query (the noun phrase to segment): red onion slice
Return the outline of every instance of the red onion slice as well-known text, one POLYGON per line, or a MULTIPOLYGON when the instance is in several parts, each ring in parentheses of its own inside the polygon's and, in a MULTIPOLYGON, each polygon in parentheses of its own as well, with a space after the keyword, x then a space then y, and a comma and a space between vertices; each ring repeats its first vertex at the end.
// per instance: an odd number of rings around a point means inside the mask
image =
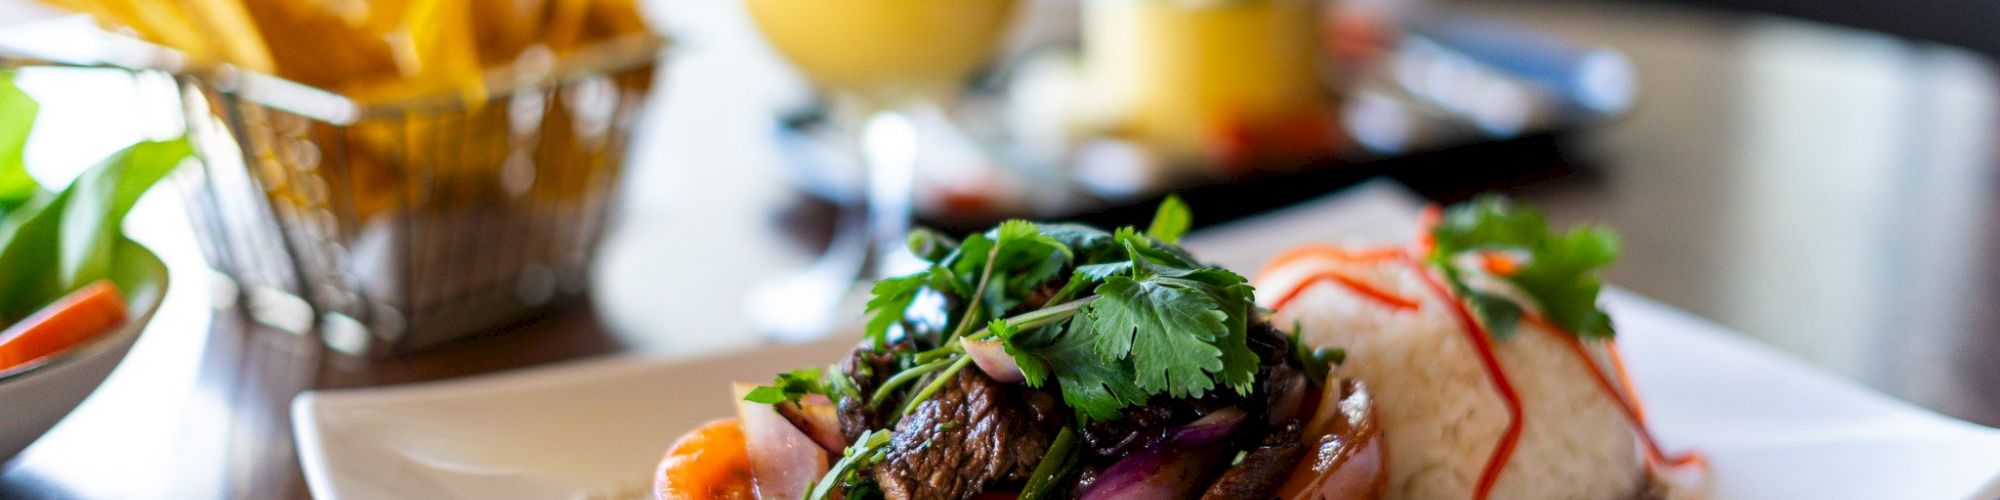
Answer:
POLYGON ((1304 413, 1310 409, 1308 400, 1311 388, 1306 376, 1293 370, 1282 382, 1273 395, 1272 403, 1268 413, 1267 424, 1274 425, 1293 420, 1304 420, 1310 416, 1304 413))
POLYGON ((1304 437, 1311 448, 1310 455, 1297 466, 1279 492, 1284 499, 1344 500, 1381 498, 1386 491, 1387 474, 1383 453, 1382 432, 1376 417, 1371 396, 1366 386, 1357 380, 1341 380, 1329 378, 1325 396, 1304 437))
POLYGON ((1206 481, 1221 461, 1227 439, 1245 419, 1245 413, 1235 408, 1227 408, 1212 413, 1186 426, 1172 431, 1164 442, 1138 451, 1118 461, 1105 470, 1091 486, 1080 496, 1080 500, 1108 500, 1186 498, 1206 487, 1206 481))
POLYGON ((960 342, 964 350, 977 366, 990 378, 997 382, 1006 383, 1020 383, 1026 379, 1013 358, 998 341, 977 341, 961 337, 960 342))
POLYGON ((816 394, 809 394, 799 399, 798 404, 784 403, 774 405, 775 409, 797 428, 830 453, 843 453, 848 444, 841 430, 837 407, 827 396, 816 394))
POLYGON ((746 401, 745 396, 757 386, 738 382, 734 387, 737 410, 745 436, 745 444, 751 464, 753 483, 760 498, 803 498, 814 480, 822 476, 829 468, 828 457, 822 447, 783 416, 772 405, 746 401))

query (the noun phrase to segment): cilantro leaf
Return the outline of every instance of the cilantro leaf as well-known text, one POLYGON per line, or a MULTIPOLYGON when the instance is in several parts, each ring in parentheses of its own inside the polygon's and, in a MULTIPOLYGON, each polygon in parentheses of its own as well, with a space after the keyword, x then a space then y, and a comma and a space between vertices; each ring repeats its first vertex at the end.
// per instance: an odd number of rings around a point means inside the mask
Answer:
POLYGON ((1226 314, 1225 324, 1227 328, 1226 334, 1215 343, 1222 351, 1223 369, 1215 375, 1218 381, 1230 387, 1238 393, 1247 395, 1252 391, 1256 373, 1261 361, 1257 354, 1248 347, 1248 333, 1249 309, 1254 302, 1254 291, 1250 285, 1240 283, 1220 288, 1215 290, 1217 302, 1222 305, 1226 314))
POLYGON ((1468 306, 1486 328, 1491 336, 1497 339, 1507 339, 1511 336, 1523 313, 1522 307, 1506 297, 1496 294, 1468 289, 1460 293, 1466 298, 1468 306))
POLYGON ((1130 261, 1114 262, 1083 265, 1076 269, 1077 278, 1093 282, 1101 281, 1113 275, 1129 273, 1134 267, 1130 261))
MULTIPOLYGON (((1053 384, 1081 421, 1120 419, 1125 408, 1160 396, 1199 397, 1221 385, 1248 394, 1261 360, 1247 345, 1254 293, 1242 275, 1202 264, 1174 243, 1186 232, 1192 220, 1184 203, 1172 198, 1163 204, 1147 233, 1128 226, 1110 232, 1077 224, 1038 224, 1011 220, 956 242, 927 231, 911 237, 911 248, 937 265, 918 275, 892 278, 876 285, 870 305, 870 334, 879 338, 895 323, 915 326, 912 308, 934 294, 948 295, 948 334, 936 339, 918 335, 914 356, 925 361, 897 373, 885 387, 919 379, 939 369, 954 370, 966 364, 965 353, 937 343, 958 335, 998 340, 1020 368, 1027 385, 1041 389, 1053 384), (1069 281, 1032 311, 1014 310, 1066 271, 1069 281)), ((906 408, 930 394, 935 382, 906 397, 906 408)), ((773 400, 786 394, 780 386, 764 394, 773 400)), ((878 388, 877 400, 902 389, 878 388)))
POLYGON ((959 242, 934 230, 920 227, 912 230, 905 240, 909 251, 920 259, 932 263, 940 262, 958 248, 959 242))
POLYGON ((1496 277, 1512 284, 1534 300, 1551 322, 1583 338, 1606 338, 1616 335, 1608 315, 1596 304, 1602 286, 1601 271, 1615 261, 1619 246, 1616 234, 1600 227, 1584 226, 1559 234, 1552 231, 1543 215, 1530 209, 1491 195, 1448 210, 1431 234, 1435 243, 1429 260, 1445 270, 1446 276, 1497 338, 1508 334, 1524 308, 1501 296, 1470 290, 1452 267, 1451 257, 1467 252, 1492 250, 1526 252, 1527 262, 1513 273, 1496 277))
POLYGON ((1548 226, 1544 217, 1535 211, 1516 207, 1511 203, 1497 196, 1485 196, 1467 204, 1455 206, 1444 214, 1433 231, 1433 259, 1443 258, 1468 251, 1488 249, 1529 249, 1547 236, 1548 226))
POLYGON ((781 402, 796 402, 807 394, 832 395, 832 391, 821 381, 825 370, 819 367, 808 367, 794 370, 777 376, 773 385, 754 388, 745 396, 745 400, 765 404, 777 404, 781 402))
POLYGON ((1125 251, 1128 259, 1137 266, 1152 272, 1162 272, 1173 274, 1188 272, 1207 268, 1183 250, 1173 245, 1161 242, 1128 227, 1119 229, 1114 236, 1125 251))
POLYGON ((1071 223, 1049 223, 1036 225, 1043 234, 1071 249, 1077 264, 1100 263, 1113 260, 1123 255, 1123 249, 1113 237, 1112 233, 1093 227, 1071 223))
POLYGON ((1614 331, 1607 314, 1595 304, 1601 288, 1600 270, 1608 266, 1616 259, 1618 240, 1615 234, 1597 227, 1581 227, 1560 236, 1542 240, 1533 250, 1533 258, 1507 279, 1535 298, 1551 321, 1583 337, 1612 337, 1614 331))
POLYGON ((1020 331, 1003 318, 994 319, 989 327, 1001 341, 1002 346, 1006 353, 1013 357, 1016 365, 1023 375, 1025 383, 1032 388, 1040 388, 1045 384, 1050 374, 1048 369, 1032 350, 1022 345, 1029 339, 1020 335, 1020 331))
POLYGON ((1045 339, 1029 339, 1047 342, 1032 353, 1045 363, 1058 382, 1064 401, 1075 413, 1080 422, 1115 420, 1122 417, 1121 410, 1128 406, 1144 404, 1153 392, 1140 388, 1135 382, 1137 378, 1131 362, 1126 360, 1104 360, 1097 355, 1094 339, 1085 334, 1080 334, 1072 329, 1078 322, 1074 319, 1068 323, 1072 328, 1043 328, 1036 332, 1046 332, 1045 339))
POLYGON ((865 327, 865 333, 878 350, 885 349, 888 343, 887 334, 889 328, 902 320, 910 306, 924 286, 928 283, 931 276, 931 272, 922 272, 904 276, 888 278, 877 281, 871 288, 872 297, 865 306, 869 319, 865 327))
POLYGON ((1190 227, 1192 222, 1191 212, 1178 196, 1169 195, 1161 203, 1146 232, 1148 236, 1169 244, 1177 243, 1190 227))
POLYGON ((1074 258, 1071 250, 1065 245, 1043 233, 1033 224, 1017 220, 1011 220, 1002 223, 995 231, 995 240, 1000 250, 994 257, 994 283, 990 284, 984 302, 995 317, 1002 315, 1017 305, 1036 288, 1057 275, 1074 258))
POLYGON ((1174 397, 1199 397, 1215 386, 1209 374, 1224 370, 1223 351, 1214 344, 1229 336, 1228 315, 1219 303, 1196 282, 1172 278, 1162 278, 1137 281, 1127 277, 1112 276, 1094 290, 1100 299, 1085 308, 1075 333, 1092 337, 1098 357, 1104 361, 1131 360, 1135 370, 1137 387, 1150 393, 1167 393, 1174 397))

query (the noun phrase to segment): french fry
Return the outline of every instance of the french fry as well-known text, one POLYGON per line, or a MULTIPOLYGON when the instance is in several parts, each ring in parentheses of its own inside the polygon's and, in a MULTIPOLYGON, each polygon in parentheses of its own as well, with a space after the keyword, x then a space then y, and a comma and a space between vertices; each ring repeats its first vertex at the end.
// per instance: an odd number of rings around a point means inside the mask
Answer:
POLYGON ((43 0, 52 5, 93 15, 104 25, 126 29, 146 39, 178 49, 198 62, 224 62, 375 102, 441 91, 454 91, 475 104, 485 99, 483 68, 513 62, 524 52, 540 45, 562 55, 578 46, 646 29, 633 0, 43 0))
MULTIPOLYGON (((184 26, 195 26, 194 20, 199 19, 206 32, 212 37, 210 45, 216 47, 215 52, 233 64, 256 71, 269 73, 276 70, 276 66, 261 34, 242 4, 235 0, 179 0, 189 17, 180 20, 184 26)), ((175 2, 147 2, 152 3, 167 4, 175 2)))

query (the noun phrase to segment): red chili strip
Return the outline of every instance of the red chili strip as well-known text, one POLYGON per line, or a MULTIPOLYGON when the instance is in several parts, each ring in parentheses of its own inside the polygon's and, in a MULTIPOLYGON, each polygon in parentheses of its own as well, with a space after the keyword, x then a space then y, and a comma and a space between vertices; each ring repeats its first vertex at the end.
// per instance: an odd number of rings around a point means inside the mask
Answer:
POLYGON ((1385 261, 1399 258, 1404 255, 1405 250, 1401 248, 1389 247, 1368 248, 1352 250, 1343 247, 1328 245, 1303 245, 1286 250, 1273 258, 1256 274, 1260 276, 1267 275, 1280 268, 1307 259, 1316 258, 1363 263, 1385 261))
POLYGON ((1664 464, 1670 467, 1678 467, 1693 463, 1706 463, 1706 459, 1697 453, 1685 453, 1670 457, 1663 452, 1646 423, 1637 399, 1637 394, 1630 384, 1630 377, 1626 374, 1622 362, 1613 345, 1607 344, 1607 349, 1622 384, 1614 384, 1590 357, 1581 341, 1574 335, 1536 315, 1524 315, 1523 319, 1539 327, 1564 343, 1587 368, 1598 388, 1617 403, 1621 412, 1634 428, 1645 448, 1648 463, 1654 465, 1664 464), (1622 392, 1617 386, 1623 385, 1622 392))
POLYGON ((1310 275, 1293 286, 1273 304, 1272 310, 1282 310, 1313 285, 1322 282, 1331 281, 1344 286, 1356 293, 1391 307, 1404 310, 1415 310, 1421 305, 1417 300, 1402 296, 1382 289, 1357 278, 1332 270, 1327 270, 1310 275))
MULTIPOLYGON (((1502 369, 1492 348, 1491 339, 1484 328, 1480 326, 1463 304, 1426 268, 1417 259, 1405 258, 1406 262, 1415 270, 1429 288, 1448 305, 1469 336, 1490 379, 1506 404, 1509 416, 1509 422, 1493 453, 1481 473, 1475 492, 1475 500, 1486 500, 1497 481, 1499 474, 1509 460, 1521 436, 1523 425, 1523 409, 1518 395, 1502 369)), ((1434 210, 1427 210, 1427 216, 1434 210)))
POLYGON ((1417 242, 1418 255, 1428 255, 1435 246, 1434 230, 1441 220, 1442 215, 1441 208, 1435 204, 1430 204, 1425 207, 1419 216, 1417 242))

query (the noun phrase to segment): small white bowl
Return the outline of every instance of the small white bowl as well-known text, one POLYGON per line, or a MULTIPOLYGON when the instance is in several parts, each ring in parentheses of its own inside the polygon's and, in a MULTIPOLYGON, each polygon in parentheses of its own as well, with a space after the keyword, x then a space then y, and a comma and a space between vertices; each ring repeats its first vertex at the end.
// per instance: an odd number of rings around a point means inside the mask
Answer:
POLYGON ((98 387, 126 355, 157 310, 167 288, 168 278, 166 268, 156 255, 136 243, 125 242, 119 246, 112 279, 118 285, 132 315, 123 325, 97 339, 41 362, 0 372, 0 463, 10 460, 53 427, 98 387))

